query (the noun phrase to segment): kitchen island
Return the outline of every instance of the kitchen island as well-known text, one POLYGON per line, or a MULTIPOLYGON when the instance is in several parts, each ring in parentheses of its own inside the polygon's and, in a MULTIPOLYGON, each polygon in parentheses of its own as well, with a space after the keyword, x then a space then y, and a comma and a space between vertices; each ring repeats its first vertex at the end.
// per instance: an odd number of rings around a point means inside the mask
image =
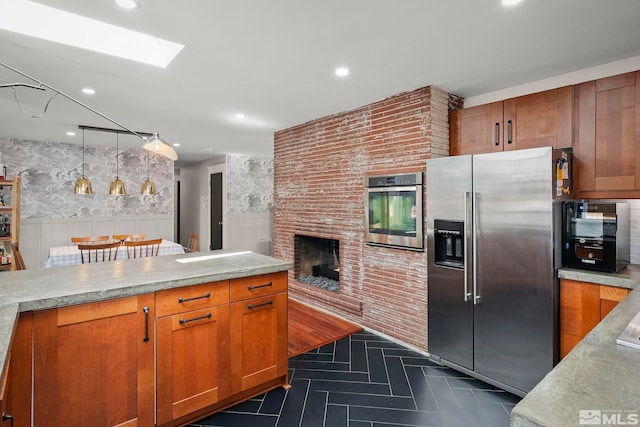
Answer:
MULTIPOLYGON (((33 392, 35 424, 41 415, 52 425, 82 425, 64 418, 73 412, 73 398, 59 405, 48 404, 58 398, 56 388, 73 379, 76 372, 84 372, 77 379, 83 386, 109 389, 105 394, 110 400, 119 387, 127 397, 117 396, 116 411, 129 411, 117 420, 109 413, 103 423, 97 419, 85 420, 93 425, 155 425, 183 425, 190 419, 255 395, 263 389, 286 385, 286 310, 287 270, 293 267, 292 263, 253 253, 216 251, 207 254, 199 253, 74 266, 43 270, 26 270, 4 275, 0 288, 0 355, 3 385, 9 379, 8 391, 17 389, 19 393, 33 392), (21 367, 34 377, 33 389, 31 383, 14 374, 21 367), (113 359, 122 361, 103 370, 113 359), (262 357, 247 358, 248 351, 262 357), (25 362, 26 356, 33 359, 33 371, 30 362, 25 362), (14 380, 28 384, 17 387, 14 380)), ((94 405, 105 412, 111 412, 99 397, 85 391, 79 403, 80 408, 94 405)), ((19 406, 31 401, 21 394, 13 397, 19 406)), ((81 387, 64 387, 64 393, 82 393, 81 387)), ((30 425, 24 418, 15 420, 15 425, 30 425)), ((2 401, 3 408, 12 399, 10 392, 2 401)), ((18 412, 27 413, 26 408, 22 407, 18 412)))
POLYGON ((640 266, 631 265, 618 273, 603 273, 569 269, 559 269, 559 278, 632 289, 631 293, 623 300, 547 375, 527 395, 511 412, 511 423, 512 427, 531 426, 565 427, 584 425, 640 425, 640 350, 618 345, 615 340, 640 309, 640 266))

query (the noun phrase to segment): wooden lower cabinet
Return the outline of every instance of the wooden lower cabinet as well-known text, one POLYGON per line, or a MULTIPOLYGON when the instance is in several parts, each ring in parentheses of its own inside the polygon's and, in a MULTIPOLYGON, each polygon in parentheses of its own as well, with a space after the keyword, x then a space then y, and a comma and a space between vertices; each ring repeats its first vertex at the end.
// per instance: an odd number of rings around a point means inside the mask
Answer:
POLYGON ((276 273, 195 285, 147 294, 21 314, 13 338, 0 399, 0 409, 14 420, 0 421, 0 427, 10 426, 119 427, 176 426, 183 425, 279 386, 288 387, 287 286, 287 272, 276 273))
POLYGON ((287 292, 279 293, 232 303, 230 308, 231 342, 233 357, 231 361, 231 387, 232 393, 238 393, 252 388, 280 376, 285 386, 288 366, 287 341, 287 292))
POLYGON ((157 300, 158 305, 170 306, 165 301, 184 301, 188 305, 203 305, 206 300, 215 302, 224 299, 225 304, 211 306, 161 317, 156 320, 157 346, 156 362, 157 366, 156 388, 157 392, 157 425, 163 425, 189 415, 195 411, 203 409, 227 398, 230 394, 230 374, 228 281, 205 285, 201 285, 158 293, 157 300))
POLYGON ((45 426, 94 426, 151 426, 154 422, 153 408, 154 404, 154 336, 153 332, 154 294, 141 295, 36 312, 34 316, 34 426, 45 426))
POLYGON ((629 289, 563 279, 560 279, 560 358, 564 357, 629 293, 629 289))
POLYGON ((8 355, 9 362, 5 374, 5 385, 2 397, 2 408, 1 427, 31 427, 32 368, 32 347, 33 311, 20 314, 8 355))

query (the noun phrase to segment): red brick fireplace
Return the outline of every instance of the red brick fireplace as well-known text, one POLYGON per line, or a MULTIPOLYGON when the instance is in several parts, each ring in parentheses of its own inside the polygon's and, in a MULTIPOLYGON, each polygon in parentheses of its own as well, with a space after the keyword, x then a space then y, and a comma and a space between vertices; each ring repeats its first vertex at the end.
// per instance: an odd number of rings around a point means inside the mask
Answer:
POLYGON ((327 290, 299 281, 294 270, 289 273, 289 294, 293 298, 328 311, 420 349, 427 350, 427 253, 391 248, 365 245, 364 174, 425 170, 426 161, 429 157, 448 155, 449 145, 448 111, 461 107, 462 100, 437 88, 430 86, 397 95, 354 110, 333 115, 277 132, 274 144, 274 206, 273 247, 275 257, 295 262, 296 235, 339 241, 339 287, 337 291, 327 290))

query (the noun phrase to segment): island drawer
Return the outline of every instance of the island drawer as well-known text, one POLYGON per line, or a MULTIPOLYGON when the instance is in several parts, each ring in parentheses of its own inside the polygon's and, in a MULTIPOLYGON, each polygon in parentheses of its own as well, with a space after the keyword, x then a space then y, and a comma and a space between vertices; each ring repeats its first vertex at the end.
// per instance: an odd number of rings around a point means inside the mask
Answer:
POLYGON ((156 292, 156 317, 160 317, 222 304, 228 304, 229 300, 229 285, 227 280, 196 285, 164 290, 156 292))
POLYGON ((280 272, 267 274, 235 279, 230 279, 230 302, 238 301, 247 299, 271 294, 286 291, 288 284, 288 273, 284 271, 280 272))

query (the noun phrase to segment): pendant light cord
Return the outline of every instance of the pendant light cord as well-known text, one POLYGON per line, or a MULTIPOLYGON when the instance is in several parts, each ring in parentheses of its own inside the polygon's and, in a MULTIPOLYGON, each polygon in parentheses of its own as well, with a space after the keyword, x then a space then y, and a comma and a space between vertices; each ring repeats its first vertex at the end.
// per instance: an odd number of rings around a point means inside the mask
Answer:
POLYGON ((118 159, 119 151, 119 134, 120 133, 116 132, 117 143, 116 156, 116 179, 119 179, 119 163, 118 159))
POLYGON ((82 178, 86 177, 85 176, 85 131, 83 128, 83 135, 82 133, 83 141, 83 147, 82 171, 82 178))

